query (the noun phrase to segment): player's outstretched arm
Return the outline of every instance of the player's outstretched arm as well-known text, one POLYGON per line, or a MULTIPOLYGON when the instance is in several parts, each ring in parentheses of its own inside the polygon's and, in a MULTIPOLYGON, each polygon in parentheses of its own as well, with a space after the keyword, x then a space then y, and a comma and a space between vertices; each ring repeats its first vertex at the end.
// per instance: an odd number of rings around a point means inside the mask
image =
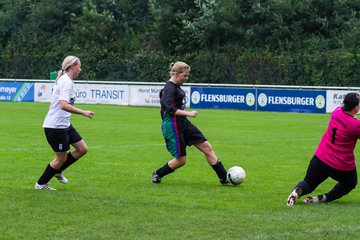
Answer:
POLYGON ((175 113, 175 115, 180 116, 184 116, 193 117, 195 118, 199 113, 200 112, 194 111, 187 111, 178 109, 175 113))
POLYGON ((62 100, 61 102, 60 100, 60 106, 62 110, 72 113, 76 114, 80 114, 85 116, 89 118, 92 118, 94 114, 94 112, 93 111, 83 110, 75 107, 71 105, 66 101, 62 100))

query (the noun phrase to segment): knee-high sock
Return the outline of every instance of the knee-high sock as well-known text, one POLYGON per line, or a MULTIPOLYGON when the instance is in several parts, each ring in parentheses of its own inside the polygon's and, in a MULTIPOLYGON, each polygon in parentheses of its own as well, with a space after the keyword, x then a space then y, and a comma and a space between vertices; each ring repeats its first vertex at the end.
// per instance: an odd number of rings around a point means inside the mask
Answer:
POLYGON ((168 163, 165 164, 165 165, 157 170, 156 169, 156 174, 161 178, 165 176, 166 175, 170 174, 171 173, 175 171, 169 167, 168 163))
POLYGON ((55 169, 50 166, 50 164, 48 164, 45 170, 37 182, 37 183, 41 185, 46 184, 50 181, 50 180, 55 174, 58 170, 55 169))
POLYGON ((61 167, 57 172, 57 173, 61 173, 63 171, 78 160, 79 159, 77 159, 72 156, 71 152, 68 152, 66 161, 64 163, 61 167))
POLYGON ((228 179, 227 178, 227 172, 221 162, 220 163, 219 159, 215 165, 211 165, 213 169, 216 173, 219 178, 219 179, 224 180, 228 179))

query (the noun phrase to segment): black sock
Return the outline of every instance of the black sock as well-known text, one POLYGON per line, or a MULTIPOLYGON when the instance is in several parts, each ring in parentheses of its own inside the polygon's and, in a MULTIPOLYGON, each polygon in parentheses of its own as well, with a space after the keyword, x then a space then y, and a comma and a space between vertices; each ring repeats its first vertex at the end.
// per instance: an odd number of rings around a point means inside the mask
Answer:
POLYGON ((175 171, 169 167, 168 163, 166 164, 162 167, 157 170, 156 169, 156 174, 161 178, 165 176, 166 175, 170 174, 171 173, 175 171))
POLYGON ((226 181, 227 177, 227 172, 221 162, 218 159, 218 161, 215 165, 211 165, 213 169, 216 173, 219 178, 220 179, 226 181))
POLYGON ((55 174, 58 170, 55 169, 50 166, 50 164, 48 164, 45 170, 37 182, 37 183, 41 185, 46 184, 50 181, 50 180, 55 174))
POLYGON ((64 163, 61 167, 57 172, 58 173, 60 173, 70 166, 72 164, 78 160, 79 159, 74 158, 71 153, 72 152, 68 152, 66 161, 64 163))

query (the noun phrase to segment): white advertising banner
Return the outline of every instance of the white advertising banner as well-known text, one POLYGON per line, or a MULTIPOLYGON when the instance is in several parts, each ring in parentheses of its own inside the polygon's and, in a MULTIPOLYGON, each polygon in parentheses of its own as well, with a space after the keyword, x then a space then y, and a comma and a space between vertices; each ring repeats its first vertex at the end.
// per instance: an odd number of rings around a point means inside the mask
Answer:
MULTIPOLYGON (((130 86, 130 99, 129 104, 135 106, 160 106, 160 101, 159 96, 160 90, 164 87, 163 85, 159 86, 134 85, 130 86)), ((182 89, 185 91, 186 95, 186 107, 190 107, 190 101, 188 101, 190 93, 190 87, 186 87, 182 86, 182 89)))
POLYGON ((50 102, 51 98, 52 90, 54 83, 35 83, 34 92, 34 101, 37 102, 50 102))
MULTIPOLYGON (((75 83, 76 94, 76 98, 75 103, 96 104, 106 104, 125 105, 129 105, 129 85, 113 85, 87 84, 83 84, 75 83)), ((34 102, 50 102, 52 90, 54 83, 35 83, 34 95, 34 102)))
POLYGON ((326 107, 326 111, 327 113, 331 113, 335 108, 341 106, 343 101, 346 94, 350 92, 358 92, 360 95, 360 91, 348 90, 350 91, 338 90, 328 90, 327 92, 326 107))
POLYGON ((129 105, 129 85, 110 85, 88 84, 80 84, 75 84, 76 94, 76 103, 95 104, 106 104, 125 105, 129 105))

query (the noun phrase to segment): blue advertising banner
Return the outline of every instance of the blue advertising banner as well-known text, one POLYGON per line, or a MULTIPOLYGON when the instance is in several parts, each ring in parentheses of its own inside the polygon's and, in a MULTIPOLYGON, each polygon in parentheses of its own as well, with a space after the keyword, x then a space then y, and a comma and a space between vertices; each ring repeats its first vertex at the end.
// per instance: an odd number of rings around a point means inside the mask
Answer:
POLYGON ((198 87, 191 87, 191 97, 190 108, 204 108, 227 109, 255 110, 256 100, 256 93, 255 89, 224 88, 198 87))
POLYGON ((0 82, 0 101, 4 101, 23 102, 33 102, 34 100, 34 83, 26 82, 0 82))
POLYGON ((257 111, 266 111, 289 112, 317 113, 325 113, 326 109, 326 91, 312 90, 275 90, 261 89, 257 89, 257 111))

